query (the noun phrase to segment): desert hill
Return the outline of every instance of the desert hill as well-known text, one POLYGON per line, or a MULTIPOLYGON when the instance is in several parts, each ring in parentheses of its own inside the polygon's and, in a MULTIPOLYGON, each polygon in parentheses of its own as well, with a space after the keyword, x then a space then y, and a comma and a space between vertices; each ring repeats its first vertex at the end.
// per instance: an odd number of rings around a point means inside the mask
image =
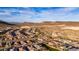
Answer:
POLYGON ((0 31, 0 51, 70 51, 75 50, 75 51, 79 50, 79 22, 47 22, 47 21, 39 23, 34 23, 28 22, 20 23, 16 23, 12 24, 14 23, 9 23, 2 21, 0 21, 0 28, 1 26, 0 31))

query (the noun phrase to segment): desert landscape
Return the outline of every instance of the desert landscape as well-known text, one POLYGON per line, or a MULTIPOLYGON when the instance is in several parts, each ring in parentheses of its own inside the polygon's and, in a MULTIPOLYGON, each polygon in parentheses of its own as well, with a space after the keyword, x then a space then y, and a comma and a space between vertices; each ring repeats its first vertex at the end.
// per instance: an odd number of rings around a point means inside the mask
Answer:
POLYGON ((14 23, 9 23, 2 21, 0 21, 0 51, 79 51, 79 22, 53 22, 47 21, 39 23, 23 22, 25 23, 16 23, 12 24, 14 23))

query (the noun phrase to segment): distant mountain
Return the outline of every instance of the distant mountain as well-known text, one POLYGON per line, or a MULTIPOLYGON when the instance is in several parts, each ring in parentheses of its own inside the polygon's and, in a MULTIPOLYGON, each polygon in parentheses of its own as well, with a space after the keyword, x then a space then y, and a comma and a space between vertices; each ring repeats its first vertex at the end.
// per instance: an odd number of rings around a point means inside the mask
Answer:
POLYGON ((14 26, 16 25, 5 21, 0 20, 0 28, 11 27, 9 26, 14 26))
POLYGON ((10 23, 5 21, 0 20, 0 24, 10 25, 14 25, 10 23))

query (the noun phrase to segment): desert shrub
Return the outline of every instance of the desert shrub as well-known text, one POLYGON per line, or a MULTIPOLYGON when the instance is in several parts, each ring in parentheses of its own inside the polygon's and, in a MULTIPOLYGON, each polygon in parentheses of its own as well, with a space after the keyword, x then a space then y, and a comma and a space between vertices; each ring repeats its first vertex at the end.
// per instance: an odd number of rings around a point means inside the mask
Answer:
POLYGON ((42 44, 42 46, 43 46, 49 50, 50 51, 59 51, 59 49, 52 47, 51 47, 46 44, 42 44))

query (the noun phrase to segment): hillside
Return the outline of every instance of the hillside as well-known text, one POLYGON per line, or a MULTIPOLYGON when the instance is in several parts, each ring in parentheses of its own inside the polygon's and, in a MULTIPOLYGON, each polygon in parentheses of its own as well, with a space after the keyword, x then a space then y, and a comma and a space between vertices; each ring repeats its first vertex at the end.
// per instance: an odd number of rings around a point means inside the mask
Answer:
POLYGON ((79 50, 79 22, 48 22, 36 23, 32 23, 28 22, 16 24, 16 25, 4 22, 0 22, 0 28, 1 26, 0 33, 0 51, 73 51, 71 50, 75 51, 79 50))
POLYGON ((12 24, 8 22, 2 21, 0 19, 0 28, 9 27, 10 26, 14 26, 16 24, 12 24))

